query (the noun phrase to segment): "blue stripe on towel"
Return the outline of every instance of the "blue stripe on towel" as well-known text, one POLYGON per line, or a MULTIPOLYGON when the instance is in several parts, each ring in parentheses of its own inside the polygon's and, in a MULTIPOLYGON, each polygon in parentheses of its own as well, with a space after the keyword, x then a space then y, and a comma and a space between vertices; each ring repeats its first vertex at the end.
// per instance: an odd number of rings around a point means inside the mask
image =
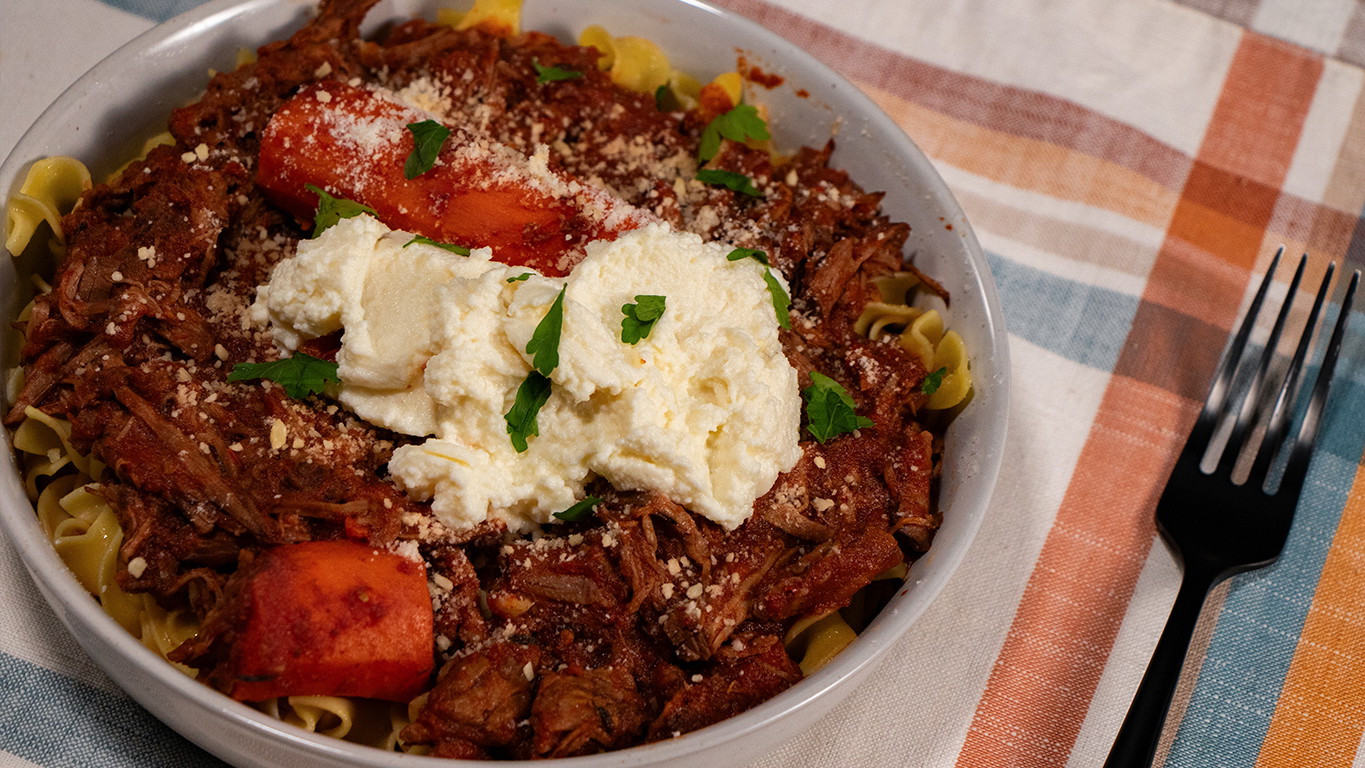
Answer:
POLYGON ((151 768, 181 768, 226 765, 171 730, 126 696, 91 686, 8 654, 0 653, 0 757, 6 752, 47 768, 97 768, 104 766, 151 768))
POLYGON ((162 22, 203 4, 207 0, 100 0, 103 4, 158 22, 162 22))
POLYGON ((1070 280, 1026 266, 999 254, 987 252, 989 265, 996 282, 1005 314, 1006 326, 1010 333, 1076 362, 1105 371, 1113 370, 1138 308, 1138 298, 1106 289, 1070 280))

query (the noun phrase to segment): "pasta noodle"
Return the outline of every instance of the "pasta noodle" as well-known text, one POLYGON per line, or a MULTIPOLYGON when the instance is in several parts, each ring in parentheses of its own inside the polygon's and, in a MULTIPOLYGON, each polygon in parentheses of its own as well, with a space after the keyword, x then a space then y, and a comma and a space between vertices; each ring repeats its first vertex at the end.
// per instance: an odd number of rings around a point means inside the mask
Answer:
POLYGON ((30 498, 37 499, 37 477, 51 477, 68 464, 74 467, 87 479, 97 476, 102 470, 102 464, 95 458, 82 455, 74 450, 70 442, 71 426, 66 421, 49 415, 35 408, 28 408, 25 413, 28 418, 16 429, 13 440, 15 446, 18 450, 46 459, 37 463, 26 479, 30 498))
POLYGON ((518 33, 520 29, 521 0, 474 0, 473 6, 465 12, 444 8, 437 10, 437 22, 461 30, 476 27, 480 27, 503 36, 510 36, 518 33))
POLYGON ((657 44, 650 40, 635 36, 614 37, 601 26, 593 25, 586 28, 579 36, 579 44, 595 48, 602 53, 598 63, 599 68, 609 73, 613 82, 622 87, 642 93, 652 93, 661 86, 669 83, 673 73, 668 58, 657 44))
POLYGON ((738 105, 743 99, 743 77, 737 72, 726 72, 713 79, 712 85, 724 92, 732 105, 738 105))
POLYGON ((919 281, 908 273, 878 285, 887 301, 869 302, 855 323, 855 331, 872 339, 896 335, 902 346, 917 356, 929 372, 943 371, 937 388, 930 392, 926 407, 931 410, 944 410, 954 408, 966 400, 971 390, 971 375, 965 344, 957 331, 946 330, 941 314, 936 310, 926 310, 904 303, 904 297, 919 281))
POLYGON ((929 359, 925 369, 932 371, 944 370, 945 374, 936 390, 931 394, 926 406, 933 411, 950 408, 962 402, 969 392, 971 383, 965 346, 959 334, 945 329, 942 317, 937 310, 929 310, 912 322, 908 330, 902 334, 902 343, 919 354, 922 359, 929 359))
POLYGON ((41 159, 34 163, 17 193, 10 196, 6 206, 6 230, 5 247, 10 253, 19 254, 26 249, 42 223, 47 223, 55 237, 59 240, 63 237, 60 216, 74 207, 82 192, 91 187, 91 177, 84 164, 73 158, 58 156, 41 159))
POLYGON ((799 635, 792 647, 800 649, 801 659, 799 666, 805 675, 811 675, 830 661, 848 646, 857 637, 857 633, 853 630, 837 610, 816 620, 799 635))
POLYGON ((32 456, 25 479, 26 487, 34 500, 39 521, 57 553, 83 587, 99 600, 104 610, 131 634, 140 635, 140 613, 146 599, 144 595, 130 595, 121 588, 115 578, 123 534, 113 509, 90 489, 89 476, 84 470, 61 472, 67 468, 91 467, 91 460, 70 450, 67 440, 70 427, 64 422, 38 412, 22 423, 15 437, 15 448, 32 456))
POLYGON ((411 722, 409 705, 333 696, 292 696, 266 700, 256 705, 257 709, 272 717, 304 730, 389 751, 401 749, 398 733, 411 722))
MULTIPOLYGON (((155 652, 164 659, 171 651, 196 634, 199 629, 199 623, 194 614, 186 610, 165 610, 153 599, 146 595, 136 595, 144 600, 139 617, 139 631, 136 633, 144 646, 155 652)), ((187 666, 167 660, 179 670, 191 677, 197 677, 196 672, 187 666)))

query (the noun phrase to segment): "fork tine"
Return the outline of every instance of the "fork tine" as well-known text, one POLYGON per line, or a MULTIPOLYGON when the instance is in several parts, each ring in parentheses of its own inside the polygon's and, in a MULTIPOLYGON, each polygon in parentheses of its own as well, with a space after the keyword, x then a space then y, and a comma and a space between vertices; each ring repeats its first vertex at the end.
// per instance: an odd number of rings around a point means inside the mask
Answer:
POLYGON ((1339 355, 1345 328, 1348 323, 1355 294, 1360 278, 1360 270, 1355 270, 1341 304, 1340 311, 1321 366, 1314 384, 1312 395, 1302 424, 1292 447, 1288 463, 1277 493, 1287 490, 1292 494, 1298 494, 1303 484, 1321 423, 1321 417, 1339 355))
POLYGON ((1230 475, 1238 460, 1241 450, 1254 423, 1261 397, 1261 392, 1277 346, 1306 266, 1307 253, 1301 257, 1287 290, 1286 298, 1277 315, 1266 343, 1260 354, 1255 373, 1240 401, 1231 411, 1237 414, 1235 422, 1216 469, 1217 474, 1230 475))
POLYGON ((1275 399, 1264 438, 1256 449, 1255 461, 1249 478, 1265 483, 1269 477, 1269 470, 1273 459, 1280 451, 1280 446, 1287 431, 1293 410, 1292 404, 1296 398, 1298 382, 1332 282, 1336 266, 1333 262, 1328 265, 1302 332, 1294 354, 1275 399))
POLYGON ((1225 402, 1229 393, 1234 375, 1240 363, 1250 336, 1284 251, 1282 245, 1275 254, 1252 301, 1248 307, 1242 322, 1226 350, 1211 384, 1203 406, 1190 436, 1187 440, 1187 446, 1202 446, 1207 447, 1223 411, 1225 402))

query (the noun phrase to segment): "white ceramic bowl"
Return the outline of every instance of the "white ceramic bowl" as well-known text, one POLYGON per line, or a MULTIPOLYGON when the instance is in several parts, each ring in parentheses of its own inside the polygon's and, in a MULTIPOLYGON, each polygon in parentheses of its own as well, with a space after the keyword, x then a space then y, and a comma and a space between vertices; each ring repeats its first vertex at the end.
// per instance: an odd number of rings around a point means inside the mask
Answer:
MULTIPOLYGON (((908 252, 954 296, 948 321, 968 343, 975 382, 975 398, 948 431, 940 501, 945 520, 929 553, 913 565, 905 587, 851 647, 808 679, 748 712, 681 738, 607 754, 563 760, 559 764, 577 767, 735 765, 757 758, 812 724, 842 699, 924 612, 961 560, 986 511, 1001 460, 1005 432, 1009 370, 1002 315, 986 261, 958 205, 929 162, 896 125, 852 85, 777 35, 736 15, 688 0, 526 0, 524 26, 571 40, 586 25, 598 22, 617 35, 642 34, 660 43, 677 67, 705 79, 733 66, 737 51, 786 83, 759 96, 770 108, 777 146, 822 145, 838 129, 834 165, 847 170, 867 190, 886 190, 885 211, 913 227, 908 252)), ((55 153, 84 160, 100 179, 164 125, 170 111, 203 89, 207 68, 231 68, 236 50, 287 36, 312 14, 312 4, 303 0, 217 0, 148 31, 107 58, 65 91, 29 130, 0 169, 0 194, 14 192, 33 160, 55 153)), ((50 605, 91 657, 126 691, 161 720, 209 751, 236 765, 347 766, 486 765, 380 752, 288 727, 187 678, 140 645, 104 614, 65 568, 41 532, 8 450, 0 474, 0 521, 50 605)), ((370 13, 369 24, 431 11, 436 2, 387 0, 370 13)), ((0 259, 0 293, 4 318, 17 312, 15 265, 0 259)), ((16 339, 7 338, 0 352, 12 364, 16 339)))

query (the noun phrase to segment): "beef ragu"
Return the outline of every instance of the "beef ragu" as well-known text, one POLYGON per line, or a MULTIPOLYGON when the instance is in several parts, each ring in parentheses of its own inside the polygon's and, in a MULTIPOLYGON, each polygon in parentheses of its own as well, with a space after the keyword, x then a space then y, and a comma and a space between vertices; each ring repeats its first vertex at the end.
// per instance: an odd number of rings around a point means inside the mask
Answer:
MULTIPOLYGON (((749 175, 762 197, 689 182, 700 133, 717 108, 706 101, 691 111, 660 111, 651 97, 618 88, 596 66, 598 54, 533 32, 508 37, 411 20, 364 41, 358 27, 373 0, 326 0, 317 18, 287 40, 261 47, 258 60, 213 77, 203 98, 171 114, 172 145, 158 147, 107 183, 95 186, 64 221, 68 256, 24 326, 24 384, 5 421, 13 427, 31 406, 71 421, 75 446, 108 465, 98 483, 125 531, 117 579, 124 588, 196 614, 202 629, 169 657, 201 670, 201 679, 241 699, 261 698, 242 673, 243 616, 269 609, 250 602, 269 554, 305 542, 350 540, 372 549, 421 554, 433 604, 429 692, 401 739, 439 756, 482 758, 556 757, 617 749, 698 729, 771 698, 803 677, 783 641, 793 624, 843 607, 878 575, 925 552, 940 521, 929 494, 936 472, 936 437, 920 424, 925 366, 894 341, 867 339, 854 331, 855 319, 878 294, 873 279, 902 270, 908 227, 882 215, 878 198, 829 165, 832 144, 776 159, 769 151, 726 140, 713 165, 749 175), (261 135, 287 99, 319 80, 382 87, 440 101, 443 123, 529 154, 547 144, 552 170, 602 189, 682 231, 765 252, 791 285, 792 327, 780 339, 803 388, 815 369, 840 382, 873 425, 822 444, 803 433, 801 460, 760 498, 748 522, 729 532, 658 493, 591 487, 604 500, 589 519, 549 526, 535 537, 513 537, 499 521, 452 531, 386 479, 386 461, 406 438, 366 424, 322 395, 296 400, 271 381, 226 381, 234 362, 278 359, 269 331, 246 320, 252 296, 312 226, 267 200, 256 183, 261 135), (535 83, 539 60, 585 73, 548 89, 535 83)), ((323 338, 306 348, 317 357, 334 355, 336 340, 323 338)))

